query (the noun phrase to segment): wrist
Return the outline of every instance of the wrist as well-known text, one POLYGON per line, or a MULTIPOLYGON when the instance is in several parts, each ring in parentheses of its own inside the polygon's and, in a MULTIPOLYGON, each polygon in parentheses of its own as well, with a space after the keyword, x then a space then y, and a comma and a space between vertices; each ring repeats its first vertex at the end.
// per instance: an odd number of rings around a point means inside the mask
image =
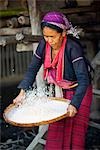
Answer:
POLYGON ((25 92, 25 90, 21 89, 20 94, 22 96, 24 96, 25 92))

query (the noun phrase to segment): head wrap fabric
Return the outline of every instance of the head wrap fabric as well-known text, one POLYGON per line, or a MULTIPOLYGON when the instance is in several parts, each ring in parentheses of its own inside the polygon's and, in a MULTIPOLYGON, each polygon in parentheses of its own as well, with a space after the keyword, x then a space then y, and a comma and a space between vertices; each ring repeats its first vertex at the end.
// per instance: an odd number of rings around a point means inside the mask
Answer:
POLYGON ((45 15, 42 21, 42 22, 46 22, 51 24, 54 25, 55 25, 61 28, 62 29, 69 29, 71 27, 70 23, 66 17, 66 15, 65 17, 62 13, 58 12, 57 12, 53 11, 55 12, 50 12, 45 15))
POLYGON ((72 34, 74 37, 79 38, 80 31, 78 30, 76 26, 74 28, 71 23, 70 21, 69 23, 69 21, 63 13, 54 11, 52 12, 48 12, 43 18, 42 23, 45 22, 56 26, 64 30, 67 30, 67 34, 72 34))

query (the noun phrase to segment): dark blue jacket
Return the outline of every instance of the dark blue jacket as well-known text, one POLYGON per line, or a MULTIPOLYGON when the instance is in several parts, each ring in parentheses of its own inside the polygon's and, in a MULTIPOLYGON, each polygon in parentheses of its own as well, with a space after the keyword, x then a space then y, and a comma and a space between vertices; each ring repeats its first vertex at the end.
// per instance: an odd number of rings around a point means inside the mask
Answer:
MULTIPOLYGON (((74 95, 72 100, 71 103, 73 105, 78 109, 79 108, 83 98, 90 83, 90 75, 88 71, 88 66, 85 60, 83 52, 83 49, 80 43, 75 40, 72 39, 68 37, 67 40, 65 48, 64 63, 64 74, 63 78, 70 81, 76 81, 78 82, 78 86, 75 90, 75 95, 74 95)), ((34 55, 33 56, 31 63, 29 66, 24 78, 21 82, 18 87, 19 88, 27 90, 32 86, 35 80, 37 74, 40 68, 44 61, 45 51, 45 44, 46 44, 44 39, 42 39, 39 43, 39 44, 34 55)))

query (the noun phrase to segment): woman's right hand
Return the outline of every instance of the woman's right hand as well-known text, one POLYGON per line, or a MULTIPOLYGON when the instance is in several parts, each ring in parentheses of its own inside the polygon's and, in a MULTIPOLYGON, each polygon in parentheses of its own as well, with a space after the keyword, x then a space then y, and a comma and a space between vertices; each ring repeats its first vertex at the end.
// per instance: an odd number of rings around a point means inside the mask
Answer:
POLYGON ((21 105, 22 104, 25 97, 25 92, 22 88, 19 94, 13 101, 14 104, 17 105, 21 105))

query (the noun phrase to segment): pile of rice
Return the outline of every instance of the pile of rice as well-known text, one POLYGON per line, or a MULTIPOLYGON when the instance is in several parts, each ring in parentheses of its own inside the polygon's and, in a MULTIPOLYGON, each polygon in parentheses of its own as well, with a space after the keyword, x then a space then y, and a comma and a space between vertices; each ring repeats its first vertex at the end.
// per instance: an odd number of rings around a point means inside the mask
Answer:
POLYGON ((37 96, 36 91, 28 91, 28 93, 26 93, 26 98, 24 100, 23 104, 18 107, 13 108, 8 114, 7 112, 7 118, 9 118, 9 120, 14 122, 17 123, 39 123, 39 122, 51 120, 58 117, 64 115, 67 111, 67 107, 68 109, 69 102, 54 100, 53 100, 46 96, 43 92, 39 92, 37 96))

